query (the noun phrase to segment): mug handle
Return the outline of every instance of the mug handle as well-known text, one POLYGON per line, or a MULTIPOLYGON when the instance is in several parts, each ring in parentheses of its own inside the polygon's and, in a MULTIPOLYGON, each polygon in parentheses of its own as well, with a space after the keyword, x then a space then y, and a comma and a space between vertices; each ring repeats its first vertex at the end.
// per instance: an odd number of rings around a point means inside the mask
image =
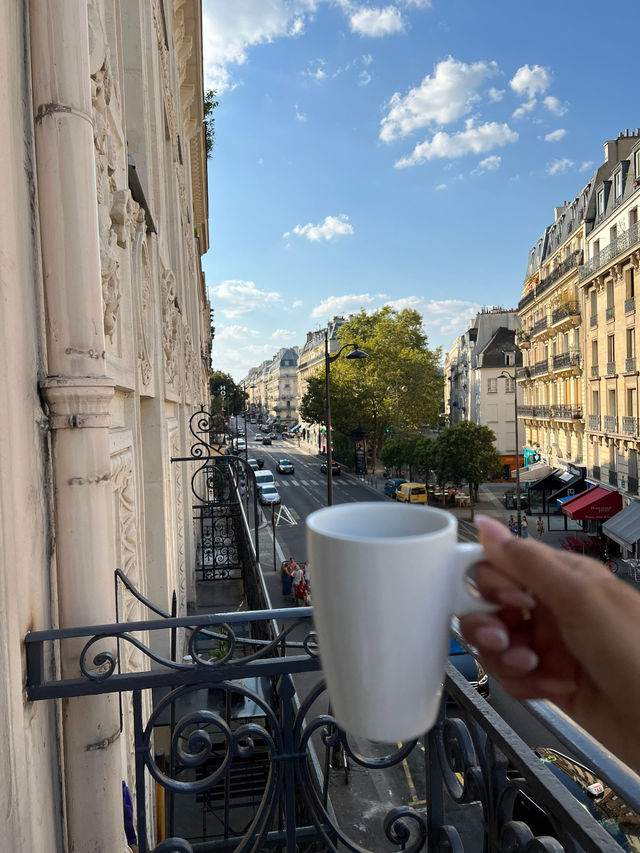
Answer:
POLYGON ((473 612, 496 612, 501 606, 490 602, 483 598, 467 578, 467 571, 473 564, 484 559, 484 552, 481 545, 473 543, 457 543, 454 554, 454 571, 459 582, 455 590, 453 612, 457 617, 473 612))

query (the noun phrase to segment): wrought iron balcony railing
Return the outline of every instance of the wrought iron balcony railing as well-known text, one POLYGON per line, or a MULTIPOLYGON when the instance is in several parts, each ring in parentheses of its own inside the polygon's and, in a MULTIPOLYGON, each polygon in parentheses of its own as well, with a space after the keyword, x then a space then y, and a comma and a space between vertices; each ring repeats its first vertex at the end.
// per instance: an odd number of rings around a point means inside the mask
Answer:
POLYGON ((611 376, 615 374, 616 372, 616 367, 615 362, 607 362, 606 367, 606 375, 611 376))
POLYGON ((592 469, 592 475, 593 479, 600 480, 601 476, 601 467, 599 466, 594 465, 592 469))
POLYGON ((590 371, 591 377, 598 377, 599 375, 599 365, 597 364, 592 364, 591 367, 590 371))
POLYGON ((549 359, 545 359, 539 361, 534 364, 532 371, 532 375, 536 376, 548 373, 549 371, 549 359))
MULTIPOLYGON (((328 704, 310 621, 311 608, 182 617, 30 633, 25 637, 28 700, 37 701, 119 693, 125 706, 133 709, 132 755, 140 794, 134 798, 140 853, 211 851, 365 851, 353 841, 353 812, 343 815, 328 787, 329 751, 340 747, 361 773, 383 771, 410 760, 413 773, 424 771, 419 783, 425 797, 422 805, 384 802, 380 803, 379 833, 384 849, 416 853, 423 850, 462 850, 463 827, 488 843, 487 850, 524 850, 518 839, 533 843, 530 850, 603 852, 617 849, 611 836, 453 666, 448 665, 439 719, 422 743, 415 741, 368 750, 337 726, 326 708, 328 704), (175 820, 172 838, 153 848, 149 844, 155 833, 143 787, 154 782, 163 791, 175 820), (189 661, 161 658, 143 638, 163 631, 187 633, 189 661), (45 663, 69 639, 83 644, 77 678, 57 678, 45 663), (126 672, 127 648, 153 663, 153 669, 126 672), (158 725, 170 729, 165 740, 171 753, 162 762, 153 747, 158 725), (233 819, 239 805, 244 809, 244 821, 233 819), (192 815, 198 808, 203 820, 196 826, 192 815), (143 702, 143 692, 153 693, 153 703, 143 702), (180 809, 170 807, 174 798, 179 797, 180 809), (313 672, 319 676, 315 684, 308 682, 313 672), (454 812, 445 804, 458 803, 454 812), (518 801, 527 805, 518 812, 518 801)), ((607 785, 610 797, 624 800, 626 820, 630 809, 640 813, 639 779, 567 718, 545 702, 531 701, 523 703, 583 766, 581 771, 607 785)))
POLYGON ((576 350, 571 352, 567 352, 554 355, 552 361, 554 370, 559 370, 574 367, 579 367, 580 363, 580 353, 576 350))
POLYGON ((625 358, 625 372, 635 372, 637 368, 636 365, 636 357, 630 358, 625 358))
POLYGON ((635 223, 627 230, 621 233, 590 260, 579 268, 579 280, 581 281, 587 278, 618 256, 632 247, 640 241, 640 221, 635 223))
POLYGON ((533 327, 531 331, 531 335, 534 336, 547 329, 548 325, 548 319, 546 316, 536 322, 533 327))
POLYGON ((627 491, 631 494, 638 494, 638 478, 629 476, 627 479, 627 491))
POLYGON ((588 414, 588 425, 590 430, 600 431, 601 427, 600 425, 601 423, 600 415, 596 414, 588 414))
POLYGON ((580 317, 579 302, 569 302, 552 311, 551 324, 554 325, 569 317, 580 317))
POLYGON ((631 416, 622 416, 622 433, 629 435, 638 435, 638 418, 631 416))
POLYGON ((612 320, 615 318, 615 307, 611 306, 606 308, 606 312, 605 316, 607 321, 612 320))
POLYGON ((551 408, 551 416, 558 420, 573 420, 582 418, 582 407, 577 405, 567 404, 554 404, 551 408))
POLYGON ((592 328, 597 327, 598 323, 598 319, 597 315, 592 315, 590 318, 590 327, 592 328))
POLYGON ((528 367, 516 367, 515 374, 517 380, 525 380, 531 378, 531 369, 528 367))
POLYGON ((625 300, 624 307, 625 313, 629 313, 635 311, 635 297, 631 297, 625 300))
POLYGON ((618 475, 616 471, 614 470, 609 470, 608 475, 608 481, 609 485, 616 486, 617 486, 618 482, 618 475))
POLYGON ((548 276, 541 280, 536 290, 539 293, 545 290, 557 281, 569 271, 579 265, 582 261, 582 250, 575 250, 570 256, 560 263, 550 272, 548 276))
POLYGON ((604 431, 610 433, 617 433, 618 429, 618 419, 616 415, 604 415, 603 419, 603 423, 604 431))

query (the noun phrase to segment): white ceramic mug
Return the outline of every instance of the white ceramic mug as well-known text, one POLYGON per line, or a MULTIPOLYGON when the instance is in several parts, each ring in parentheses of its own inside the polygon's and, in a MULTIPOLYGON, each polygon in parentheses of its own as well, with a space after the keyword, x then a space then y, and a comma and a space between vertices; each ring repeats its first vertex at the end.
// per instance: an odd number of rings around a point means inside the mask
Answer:
POLYGON ((365 502, 332 506, 312 513, 306 520, 308 556, 313 573, 313 613, 323 670, 335 719, 348 732, 376 741, 393 742, 415 738, 429 730, 437 718, 451 633, 451 617, 474 611, 496 609, 469 588, 466 572, 484 553, 479 545, 457 543, 457 521, 452 514, 431 507, 390 504, 386 502, 365 502))

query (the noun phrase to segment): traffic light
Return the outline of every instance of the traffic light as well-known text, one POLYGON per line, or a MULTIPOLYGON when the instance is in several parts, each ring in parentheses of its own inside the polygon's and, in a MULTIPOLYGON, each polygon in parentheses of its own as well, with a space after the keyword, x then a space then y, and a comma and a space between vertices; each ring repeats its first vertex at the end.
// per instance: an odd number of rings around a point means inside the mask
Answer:
POLYGON ((391 430, 388 426, 385 430, 385 434, 389 435, 391 431, 391 430))
POLYGON ((324 427, 322 427, 321 431, 322 435, 325 435, 326 433, 326 428, 324 427))

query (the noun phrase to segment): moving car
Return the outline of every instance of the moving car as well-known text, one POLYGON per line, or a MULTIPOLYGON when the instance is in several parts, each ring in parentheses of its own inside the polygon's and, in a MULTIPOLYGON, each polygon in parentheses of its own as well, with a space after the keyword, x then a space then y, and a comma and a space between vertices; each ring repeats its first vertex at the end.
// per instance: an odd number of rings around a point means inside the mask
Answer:
POLYGON ((259 488, 259 492, 258 499, 262 505, 275 505, 280 504, 281 500, 276 488, 274 485, 267 483, 259 488))
POLYGON ((427 490, 424 484, 413 482, 403 482, 397 489, 395 493, 395 499, 400 502, 427 504, 427 490))
POLYGON ((263 445, 270 445, 272 444, 272 440, 270 436, 269 435, 265 435, 262 441, 263 445))
POLYGON ((254 441, 257 442, 262 442, 264 438, 264 435, 261 433, 259 433, 254 436, 254 441))
POLYGON ((286 459, 279 459, 277 466, 277 471, 282 474, 294 474, 295 472, 293 463, 286 459))
POLYGON ((265 485, 275 485, 275 480, 273 474, 270 470, 263 470, 255 473, 255 480, 258 487, 265 485))
POLYGON ((395 499, 396 495, 396 491, 400 485, 406 483, 406 480, 402 478, 391 478, 386 481, 383 491, 385 495, 387 495, 394 499, 395 499))
MULTIPOLYGON (((341 465, 333 460, 332 465, 332 476, 341 475, 341 465)), ((327 473, 327 464, 324 462, 321 466, 320 471, 325 474, 327 473)))
POLYGON ((239 438, 235 440, 234 444, 235 448, 237 451, 241 451, 246 449, 246 442, 243 438, 239 438))
POLYGON ((249 458, 247 461, 248 465, 255 471, 262 469, 264 465, 264 460, 262 459, 249 458))

